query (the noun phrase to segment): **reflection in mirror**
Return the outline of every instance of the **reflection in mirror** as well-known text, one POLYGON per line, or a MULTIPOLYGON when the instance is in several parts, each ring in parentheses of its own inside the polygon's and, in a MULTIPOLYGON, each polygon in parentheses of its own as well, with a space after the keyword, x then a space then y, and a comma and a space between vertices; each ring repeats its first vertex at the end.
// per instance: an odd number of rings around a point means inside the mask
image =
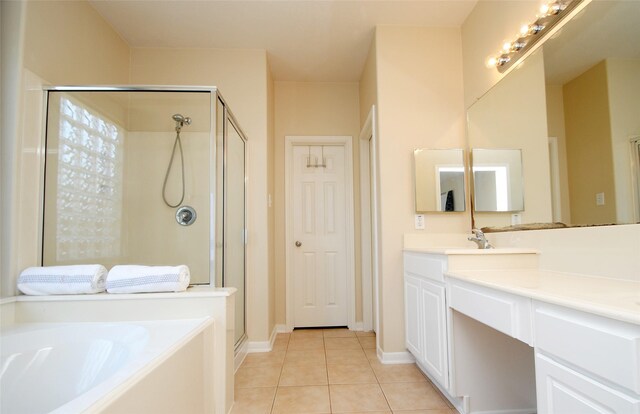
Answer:
POLYGON ((633 1, 592 2, 580 16, 567 24, 558 37, 550 39, 544 46, 545 78, 548 115, 548 132, 551 139, 551 162, 557 166, 557 172, 552 169, 553 215, 556 220, 575 225, 639 222, 640 218, 640 202, 634 180, 638 166, 633 157, 633 142, 640 134, 640 33, 640 2, 633 1))
MULTIPOLYGON (((589 3, 583 11, 565 25, 539 49, 506 76, 468 110, 468 143, 471 148, 522 148, 523 164, 532 168, 524 168, 525 202, 526 208, 522 213, 522 223, 562 222, 568 225, 585 225, 640 222, 639 163, 634 156, 634 145, 640 134, 640 41, 640 1, 608 1, 589 3)), ((477 227, 510 225, 510 215, 476 213, 474 217, 477 227)))
POLYGON ((414 151, 416 212, 458 212, 465 211, 464 162, 464 151, 460 149, 435 150, 431 149, 418 149, 414 151))
POLYGON ((211 93, 187 92, 99 91, 50 91, 48 97, 42 265, 99 263, 109 267, 118 264, 172 265, 187 264, 191 270, 191 283, 209 283, 209 252, 210 202, 209 169, 211 110, 211 93), (167 172, 177 134, 177 125, 172 116, 178 112, 193 119, 191 126, 184 124, 180 133, 184 159, 184 203, 197 210, 198 218, 191 226, 180 226, 175 219, 176 209, 168 207, 163 200, 163 181, 168 173, 165 198, 174 204, 181 198, 183 182, 179 154, 175 154, 172 168, 167 172))
POLYGON ((523 175, 521 149, 472 149, 473 190, 474 198, 474 211, 481 212, 515 212, 524 210, 524 188, 522 179, 523 175))

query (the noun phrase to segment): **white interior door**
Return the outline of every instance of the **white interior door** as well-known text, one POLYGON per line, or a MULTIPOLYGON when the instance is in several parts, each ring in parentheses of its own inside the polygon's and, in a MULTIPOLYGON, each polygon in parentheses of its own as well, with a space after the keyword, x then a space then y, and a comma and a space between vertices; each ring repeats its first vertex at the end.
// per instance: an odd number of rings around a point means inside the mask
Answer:
POLYGON ((348 325, 347 278, 348 274, 347 257, 347 198, 345 182, 345 147, 338 145, 323 146, 315 145, 294 145, 292 157, 292 193, 293 245, 288 247, 292 260, 292 265, 293 321, 294 327, 342 326, 348 325))

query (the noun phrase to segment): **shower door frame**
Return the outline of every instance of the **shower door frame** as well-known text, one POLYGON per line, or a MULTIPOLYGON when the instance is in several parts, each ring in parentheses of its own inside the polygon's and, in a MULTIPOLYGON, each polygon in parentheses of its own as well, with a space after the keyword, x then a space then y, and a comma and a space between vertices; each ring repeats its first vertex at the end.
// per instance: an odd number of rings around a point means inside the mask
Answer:
MULTIPOLYGON (((218 100, 224 105, 224 114, 229 116, 245 142, 245 186, 244 190, 245 196, 245 220, 244 224, 246 233, 247 225, 247 195, 246 176, 247 140, 246 135, 240 126, 217 87, 213 86, 183 86, 169 85, 165 86, 149 85, 56 85, 43 87, 43 124, 41 141, 40 145, 42 153, 46 152, 49 94, 53 92, 154 92, 209 93, 210 111, 211 117, 209 139, 210 148, 209 183, 209 197, 210 201, 209 216, 210 221, 209 238, 209 283, 197 284, 201 286, 215 286, 216 257, 217 227, 215 210, 217 202, 216 171, 217 148, 216 143, 217 122, 224 122, 224 115, 218 120, 215 112, 218 100)), ((44 212, 46 157, 42 156, 40 160, 42 174, 40 174, 40 198, 39 203, 38 244, 40 248, 39 265, 43 266, 44 240, 44 212)), ((246 254, 246 236, 245 239, 244 270, 245 290, 244 294, 246 300, 246 265, 247 261, 246 254)), ((245 336, 246 334, 246 314, 245 316, 245 336)))
MULTIPOLYGON (((234 344, 234 349, 236 354, 247 340, 247 253, 248 232, 247 227, 247 144, 248 140, 244 132, 233 114, 220 94, 218 92, 218 100, 222 103, 224 110, 221 119, 223 135, 223 152, 222 157, 223 161, 222 172, 223 170, 222 185, 223 212, 222 219, 222 241, 223 245, 222 260, 222 288, 225 284, 227 267, 225 262, 226 250, 226 228, 225 226, 228 197, 227 198, 228 188, 225 176, 228 165, 228 140, 228 127, 234 128, 243 142, 243 149, 244 169, 243 173, 244 179, 243 189, 244 193, 243 236, 244 258, 243 268, 244 272, 243 276, 244 282, 243 296, 244 310, 243 320, 244 332, 234 344)), ((214 279, 216 274, 213 274, 214 279)))

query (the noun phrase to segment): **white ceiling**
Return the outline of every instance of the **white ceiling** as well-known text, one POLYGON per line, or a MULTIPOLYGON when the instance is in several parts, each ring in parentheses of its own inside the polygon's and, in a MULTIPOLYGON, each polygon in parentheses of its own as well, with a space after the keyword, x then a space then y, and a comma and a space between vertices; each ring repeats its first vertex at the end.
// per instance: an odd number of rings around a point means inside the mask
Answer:
POLYGON ((436 27, 460 27, 478 0, 277 0, 262 0, 256 1, 234 0, 221 1, 215 0, 89 0, 96 9, 132 47, 240 48, 266 50, 274 79, 285 81, 359 81, 376 25, 414 25, 436 27))

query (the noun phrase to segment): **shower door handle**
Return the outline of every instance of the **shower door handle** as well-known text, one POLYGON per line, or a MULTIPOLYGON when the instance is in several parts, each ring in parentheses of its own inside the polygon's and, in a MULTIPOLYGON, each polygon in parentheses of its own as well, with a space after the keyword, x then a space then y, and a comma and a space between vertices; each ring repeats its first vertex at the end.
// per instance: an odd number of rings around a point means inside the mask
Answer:
POLYGON ((302 244, 300 241, 296 241, 295 244, 296 247, 300 247, 302 244))

